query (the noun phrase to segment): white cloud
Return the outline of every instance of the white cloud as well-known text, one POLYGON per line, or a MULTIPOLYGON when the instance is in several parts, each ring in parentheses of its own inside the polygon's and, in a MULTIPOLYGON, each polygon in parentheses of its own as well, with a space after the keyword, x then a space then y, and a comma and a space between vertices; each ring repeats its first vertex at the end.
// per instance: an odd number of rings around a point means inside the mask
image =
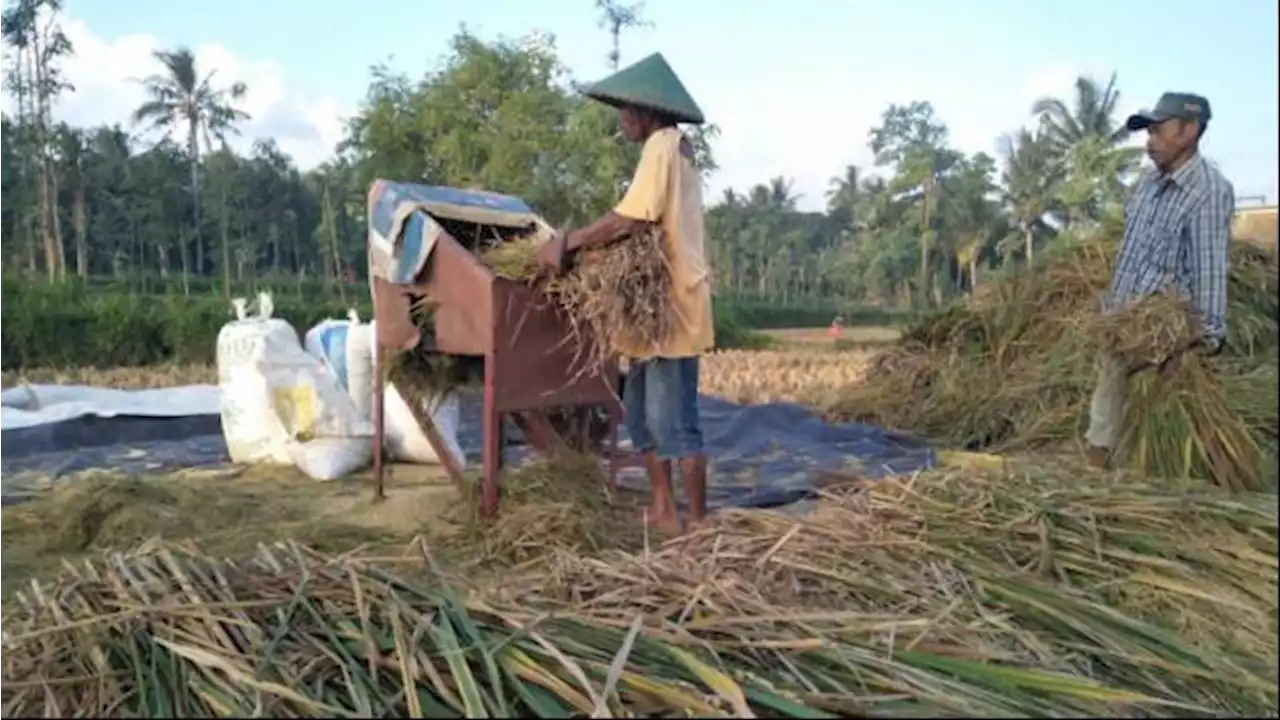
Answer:
MULTIPOLYGON (((998 137, 1031 122, 1030 109, 1035 100, 1048 96, 1072 98, 1076 78, 1085 74, 1105 83, 1107 71, 1102 63, 1058 60, 1022 72, 994 69, 991 76, 971 87, 954 83, 927 68, 884 66, 875 72, 856 75, 852 86, 848 70, 799 58, 796 66, 762 74, 749 83, 716 75, 719 69, 697 61, 696 53, 687 59, 671 54, 676 66, 689 69, 688 81, 707 114, 722 128, 714 149, 722 169, 711 178, 708 200, 715 203, 726 186, 742 191, 778 175, 791 179, 803 210, 822 209, 829 180, 852 162, 868 174, 876 172, 867 143, 868 132, 889 104, 928 98, 949 128, 951 144, 964 152, 985 152, 998 157, 998 137)), ((241 108, 252 115, 231 141, 236 150, 247 152, 256 139, 271 138, 303 168, 310 168, 330 157, 342 136, 343 120, 358 99, 306 93, 278 62, 268 58, 242 58, 216 42, 194 47, 202 71, 216 70, 215 85, 243 81, 249 90, 241 108)), ((75 91, 62 96, 53 110, 58 118, 83 127, 114 122, 131 129, 130 114, 145 99, 138 80, 159 70, 151 52, 172 44, 147 33, 108 38, 97 37, 85 23, 69 15, 62 24, 76 51, 63 68, 75 91)), ((1145 99, 1122 93, 1118 117, 1136 110, 1145 99)), ((720 68, 734 66, 734 58, 725 57, 720 68)), ((2 105, 10 110, 12 98, 5 92, 2 105)), ((874 59, 863 58, 863 66, 876 66, 874 59)), ((1267 192, 1274 195, 1273 170, 1267 192)))
MULTIPOLYGON (((218 43, 206 43, 193 48, 201 74, 215 71, 213 84, 222 88, 241 80, 249 90, 240 107, 252 117, 239 125, 240 135, 228 138, 236 150, 246 153, 256 139, 272 138, 301 168, 310 169, 330 156, 342 135, 342 115, 348 110, 334 97, 315 97, 291 87, 283 67, 271 60, 239 57, 218 43)), ((55 117, 74 125, 87 126, 118 123, 132 131, 142 132, 131 124, 131 114, 145 99, 139 80, 161 70, 151 53, 159 49, 168 49, 169 44, 149 34, 132 34, 108 40, 98 36, 82 21, 64 15, 62 26, 75 51, 64 63, 64 74, 76 91, 63 94, 53 109, 55 117)), ((7 91, 3 102, 8 111, 12 101, 7 91)))

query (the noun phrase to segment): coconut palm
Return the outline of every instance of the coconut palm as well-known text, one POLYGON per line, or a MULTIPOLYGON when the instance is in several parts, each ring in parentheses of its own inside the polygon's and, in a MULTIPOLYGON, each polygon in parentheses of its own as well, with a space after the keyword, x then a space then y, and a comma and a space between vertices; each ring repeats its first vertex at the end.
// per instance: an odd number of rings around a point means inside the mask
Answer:
MULTIPOLYGON (((1035 237, 1046 229, 1045 216, 1057 208, 1064 166, 1058 159, 1054 142, 1043 132, 1033 132, 1024 128, 1015 135, 1003 138, 1004 161, 1002 174, 1003 202, 1017 226, 1022 241, 1025 260, 1029 264, 1034 260, 1035 237)), ((1001 244, 1009 250, 1014 237, 1001 244)))
POLYGON ((1105 86, 1100 86, 1095 79, 1083 76, 1076 79, 1075 94, 1070 107, 1064 99, 1048 97, 1036 100, 1031 111, 1039 119, 1044 138, 1051 148, 1061 153, 1090 137, 1103 137, 1114 147, 1126 142, 1130 134, 1126 127, 1116 119, 1116 111, 1120 95, 1116 83, 1116 76, 1114 72, 1105 86))
POLYGON ((601 13, 598 22, 598 26, 610 33, 611 43, 611 49, 608 55, 608 61, 612 70, 617 71, 620 60, 620 35, 622 30, 650 26, 652 25, 641 17, 644 2, 639 2, 631 4, 623 4, 613 0, 596 0, 596 9, 601 13))
POLYGON ((1078 77, 1071 105, 1062 99, 1045 97, 1034 104, 1032 110, 1039 119, 1039 134, 1064 180, 1063 189, 1070 191, 1062 206, 1074 210, 1061 220, 1066 224, 1082 220, 1095 220, 1105 202, 1098 199, 1100 193, 1112 197, 1115 189, 1136 169, 1142 154, 1141 149, 1125 145, 1131 134, 1116 115, 1120 95, 1114 72, 1104 86, 1087 77, 1078 77))
POLYGON ((829 211, 842 210, 852 210, 859 195, 862 173, 856 165, 850 164, 845 167, 843 174, 831 177, 826 196, 829 211))
POLYGON ((945 178, 939 204, 939 229, 942 242, 937 247, 944 266, 954 267, 954 281, 957 288, 963 287, 966 273, 969 290, 973 289, 977 282, 977 269, 979 261, 986 253, 997 227, 1001 208, 989 197, 997 188, 993 181, 995 170, 995 160, 984 153, 978 153, 959 162, 953 174, 945 178))
POLYGON ((149 123, 149 129, 162 130, 166 139, 178 128, 185 130, 190 171, 197 272, 204 272, 204 245, 201 233, 199 182, 200 139, 207 150, 212 150, 212 139, 223 141, 228 134, 239 133, 234 124, 249 118, 248 114, 234 107, 233 103, 244 98, 247 89, 243 82, 237 82, 226 88, 215 89, 211 83, 215 70, 202 76, 198 73, 194 54, 186 46, 172 50, 155 51, 152 56, 164 66, 164 73, 150 76, 141 82, 149 99, 133 112, 134 124, 149 123))

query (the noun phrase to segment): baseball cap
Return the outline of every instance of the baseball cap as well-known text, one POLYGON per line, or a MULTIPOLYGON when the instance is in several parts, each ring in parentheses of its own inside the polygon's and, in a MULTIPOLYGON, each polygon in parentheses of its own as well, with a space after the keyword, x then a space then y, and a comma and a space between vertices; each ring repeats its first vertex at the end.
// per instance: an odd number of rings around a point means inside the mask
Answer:
POLYGON ((1159 99, 1154 108, 1131 115, 1126 122, 1126 128, 1130 131, 1137 131, 1173 118, 1204 123, 1212 117, 1208 100, 1202 96, 1186 93, 1166 92, 1159 99))

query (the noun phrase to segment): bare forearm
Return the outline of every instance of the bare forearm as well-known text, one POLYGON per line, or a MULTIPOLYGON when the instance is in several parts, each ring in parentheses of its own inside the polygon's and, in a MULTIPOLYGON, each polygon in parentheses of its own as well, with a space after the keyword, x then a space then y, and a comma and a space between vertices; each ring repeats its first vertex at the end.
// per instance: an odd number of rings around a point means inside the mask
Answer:
POLYGON ((566 251, 570 252, 601 247, 637 234, 651 224, 645 221, 630 219, 613 212, 608 212, 587 227, 570 232, 567 238, 566 251))

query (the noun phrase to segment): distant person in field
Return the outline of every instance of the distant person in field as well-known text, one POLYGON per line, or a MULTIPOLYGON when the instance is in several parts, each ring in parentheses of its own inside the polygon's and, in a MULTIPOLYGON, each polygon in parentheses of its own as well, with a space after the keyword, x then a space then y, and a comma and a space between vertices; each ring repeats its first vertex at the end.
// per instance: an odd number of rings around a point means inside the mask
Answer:
POLYGON ((694 165, 694 147, 676 124, 704 122, 704 116, 661 54, 654 54, 588 88, 583 94, 619 109, 622 133, 629 142, 643 142, 641 156, 626 194, 614 209, 586 227, 558 235, 539 250, 539 261, 550 273, 563 271, 566 256, 576 251, 628 240, 657 225, 663 232, 664 251, 673 273, 671 305, 677 331, 661 347, 635 347, 626 352, 631 361, 623 391, 627 430, 634 445, 641 453, 652 487, 652 501, 647 511, 648 521, 663 532, 682 532, 673 489, 673 464, 677 464, 683 480, 690 520, 698 524, 706 518, 707 461, 704 452, 698 405, 699 357, 714 347, 714 337, 709 266, 704 253, 702 181, 694 165))
POLYGON ((843 318, 838 314, 833 320, 828 330, 829 337, 834 341, 838 341, 841 336, 843 328, 843 318))
MULTIPOLYGON (((1233 185, 1199 153, 1198 145, 1211 119, 1210 103, 1202 96, 1173 92, 1163 94, 1153 110, 1128 117, 1127 128, 1131 131, 1147 130, 1146 151, 1155 167, 1139 179, 1125 210, 1125 233, 1104 308, 1109 311, 1133 300, 1162 291, 1170 285, 1190 299, 1204 330, 1198 340, 1187 349, 1213 354, 1220 352, 1226 337, 1226 323, 1229 231, 1234 205, 1233 185)), ((1090 463, 1105 468, 1118 435, 1129 378, 1134 369, 1122 366, 1113 356, 1100 357, 1096 389, 1092 397, 1089 428, 1086 435, 1090 463)))

